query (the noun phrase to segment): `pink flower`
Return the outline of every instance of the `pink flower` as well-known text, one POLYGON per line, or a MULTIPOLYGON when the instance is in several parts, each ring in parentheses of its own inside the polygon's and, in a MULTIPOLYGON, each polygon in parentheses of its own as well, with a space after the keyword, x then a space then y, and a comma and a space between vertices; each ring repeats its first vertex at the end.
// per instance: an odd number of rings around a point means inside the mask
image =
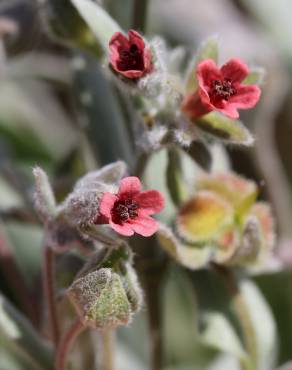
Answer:
POLYGON ((157 221, 149 216, 161 211, 164 206, 164 199, 162 195, 159 191, 153 190, 141 191, 141 185, 140 180, 136 177, 127 177, 121 180, 119 190, 117 194, 114 194, 107 192, 102 197, 99 210, 101 215, 106 218, 108 222, 114 230, 120 234, 127 236, 131 236, 135 232, 143 236, 148 237, 156 232, 158 227, 157 221))
POLYGON ((249 69, 240 59, 232 59, 220 68, 218 68, 213 60, 207 59, 198 64, 197 71, 197 77, 199 86, 197 91, 191 94, 186 96, 182 104, 182 109, 186 115, 192 118, 197 118, 212 111, 218 111, 233 119, 237 119, 239 116, 237 109, 246 109, 253 108, 260 98, 261 92, 258 86, 254 85, 245 85, 241 83, 249 75, 249 69))
POLYGON ((133 30, 128 30, 128 38, 121 33, 117 32, 113 35, 109 43, 110 51, 110 63, 113 69, 120 74, 128 78, 132 79, 139 78, 150 72, 152 68, 152 57, 150 49, 146 47, 143 39, 139 33, 133 30))

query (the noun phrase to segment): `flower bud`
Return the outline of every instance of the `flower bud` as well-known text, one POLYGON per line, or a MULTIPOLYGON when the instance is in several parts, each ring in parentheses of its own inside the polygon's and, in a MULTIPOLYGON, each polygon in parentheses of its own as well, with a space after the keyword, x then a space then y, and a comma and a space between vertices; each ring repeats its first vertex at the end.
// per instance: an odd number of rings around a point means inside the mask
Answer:
POLYGON ((72 193, 68 195, 68 196, 60 207, 60 211, 71 225, 75 227, 81 227, 91 225, 97 220, 100 215, 99 212, 100 202, 105 192, 112 192, 115 188, 115 183, 120 180, 126 171, 126 167, 125 163, 121 161, 117 161, 104 167, 99 170, 90 172, 81 178, 76 184, 72 193))
POLYGON ((70 299, 84 323, 94 328, 106 328, 115 327, 121 325, 125 325, 131 320, 131 307, 121 280, 120 276, 112 271, 110 268, 102 268, 76 280, 69 289, 68 294, 70 299))
POLYGON ((33 172, 35 179, 35 189, 34 198, 35 208, 43 221, 47 221, 55 216, 57 212, 56 201, 50 184, 46 173, 39 167, 34 167, 33 172))

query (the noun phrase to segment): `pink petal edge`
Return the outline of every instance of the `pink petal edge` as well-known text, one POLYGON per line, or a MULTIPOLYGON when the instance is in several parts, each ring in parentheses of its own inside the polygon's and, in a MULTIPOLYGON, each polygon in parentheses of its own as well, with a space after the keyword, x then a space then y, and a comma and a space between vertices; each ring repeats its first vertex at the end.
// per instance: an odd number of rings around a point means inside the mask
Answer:
POLYGON ((99 210, 102 215, 108 218, 111 218, 111 211, 113 207, 115 202, 118 200, 117 196, 111 193, 107 192, 105 192, 101 200, 99 210))
POLYGON ((118 196, 120 196, 124 194, 134 195, 140 192, 141 190, 141 183, 138 177, 132 176, 124 178, 120 181, 118 196))
POLYGON ((147 190, 139 193, 132 199, 137 202, 142 209, 144 215, 148 214, 149 215, 161 212, 164 207, 164 199, 163 194, 156 190, 147 190))
POLYGON ((112 223, 111 219, 109 223, 112 228, 118 233, 125 236, 131 236, 135 233, 134 232, 132 227, 133 226, 126 222, 122 225, 117 224, 113 222, 112 223))
POLYGON ((156 232, 158 228, 158 224, 156 220, 150 217, 145 216, 147 217, 139 217, 131 222, 131 226, 134 231, 138 234, 143 235, 141 236, 147 237, 151 236, 156 232))

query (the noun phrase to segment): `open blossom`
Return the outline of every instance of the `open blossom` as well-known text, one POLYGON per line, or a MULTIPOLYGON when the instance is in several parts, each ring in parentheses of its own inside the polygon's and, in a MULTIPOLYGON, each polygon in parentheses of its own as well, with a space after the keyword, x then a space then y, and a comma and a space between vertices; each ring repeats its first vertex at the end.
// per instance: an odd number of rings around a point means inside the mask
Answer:
POLYGON ((192 119, 197 118, 212 111, 218 111, 234 120, 239 117, 238 109, 249 109, 254 107, 259 100, 261 92, 258 86, 254 85, 246 85, 241 82, 249 75, 249 68, 240 59, 232 59, 225 64, 219 69, 213 60, 207 59, 198 64, 197 71, 197 77, 199 86, 197 91, 191 94, 186 96, 182 104, 182 109, 186 115, 192 119))
POLYGON ((136 177, 127 177, 121 180, 119 190, 117 194, 113 194, 109 192, 104 193, 103 197, 102 197, 99 210, 101 214, 115 231, 126 236, 130 236, 136 233, 146 237, 153 235, 157 230, 158 226, 157 221, 150 216, 161 211, 164 206, 164 199, 161 193, 155 190, 151 190, 141 191, 141 185, 140 180, 136 177))
POLYGON ((128 38, 121 33, 117 32, 113 35, 109 43, 110 51, 110 64, 115 71, 127 78, 132 79, 139 78, 150 72, 152 68, 152 57, 150 49, 146 46, 144 41, 140 34, 133 30, 128 30, 128 38))

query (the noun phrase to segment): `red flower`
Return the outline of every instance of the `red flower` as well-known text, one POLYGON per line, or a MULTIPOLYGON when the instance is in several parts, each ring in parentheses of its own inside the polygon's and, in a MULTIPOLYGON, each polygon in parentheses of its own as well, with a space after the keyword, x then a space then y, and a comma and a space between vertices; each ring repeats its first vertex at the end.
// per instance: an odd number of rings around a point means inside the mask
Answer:
POLYGON ((140 34, 133 30, 128 30, 128 38, 121 33, 117 32, 113 35, 109 43, 110 51, 110 63, 113 69, 120 74, 130 79, 139 78, 151 71, 152 67, 152 57, 150 49, 146 47, 143 39, 140 34))
POLYGON ((136 177, 127 177, 121 180, 119 190, 117 194, 113 194, 108 192, 104 193, 103 197, 100 204, 100 212, 102 216, 106 218, 113 229, 120 234, 127 236, 130 236, 136 233, 146 237, 150 236, 156 232, 158 227, 157 221, 150 217, 150 215, 160 212, 164 206, 164 199, 162 195, 159 191, 153 190, 141 191, 141 185, 140 180, 136 177))
POLYGON ((219 69, 213 60, 207 59, 198 64, 197 71, 197 76, 199 87, 196 92, 186 96, 182 104, 182 110, 191 118, 197 118, 212 111, 218 111, 233 119, 237 119, 239 116, 237 109, 246 109, 253 108, 259 100, 261 92, 258 86, 254 85, 245 85, 241 83, 249 75, 249 69, 243 62, 238 59, 232 59, 219 69))

